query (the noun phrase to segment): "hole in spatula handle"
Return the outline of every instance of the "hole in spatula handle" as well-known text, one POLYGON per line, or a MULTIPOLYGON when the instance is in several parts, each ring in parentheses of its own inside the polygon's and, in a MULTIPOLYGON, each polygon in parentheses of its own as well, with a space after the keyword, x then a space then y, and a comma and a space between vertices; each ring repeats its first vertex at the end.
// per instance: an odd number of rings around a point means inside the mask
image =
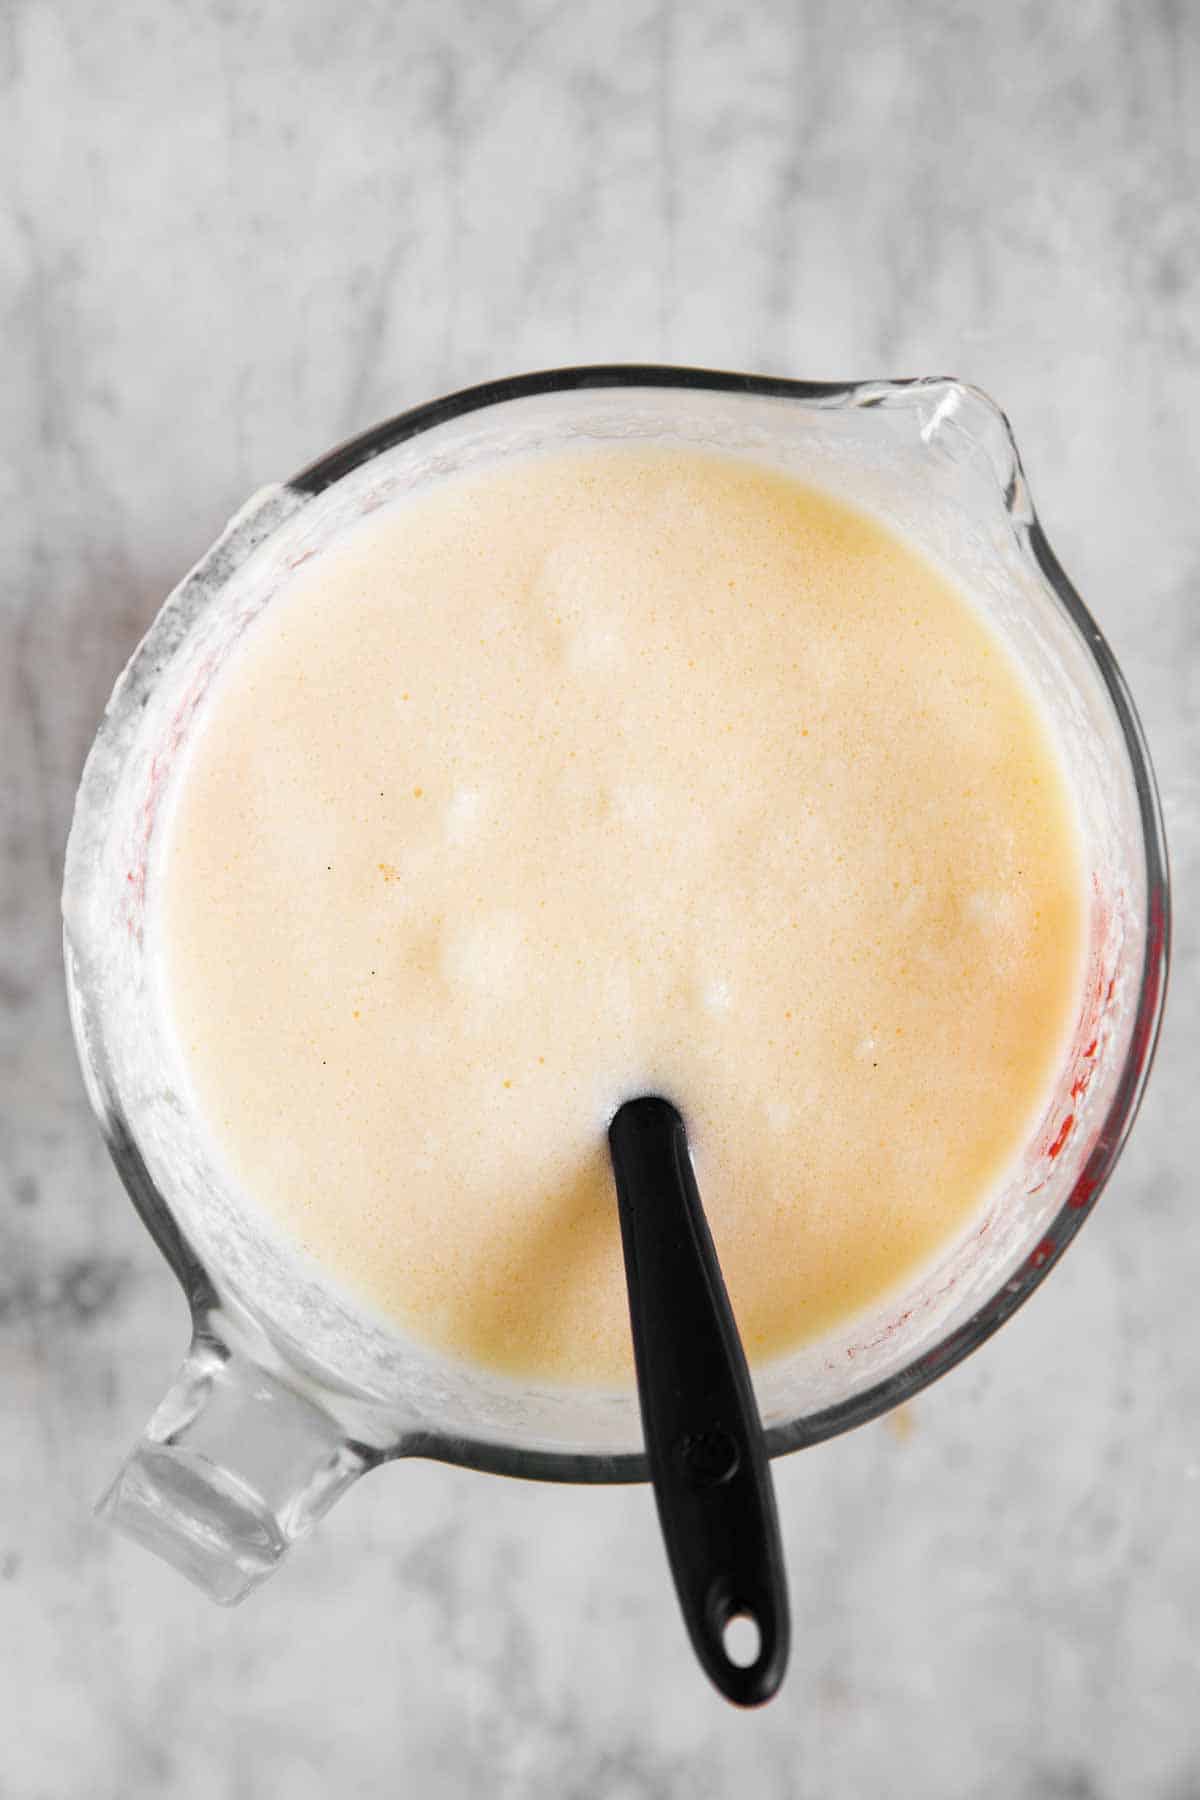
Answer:
POLYGON ((739 1612, 731 1616, 724 1629, 723 1638, 725 1653, 729 1661, 739 1668, 752 1668, 761 1654, 762 1638, 756 1621, 749 1613, 739 1612))
POLYGON ((738 1705, 758 1705, 777 1692, 790 1648, 786 1583, 772 1482, 748 1368, 695 1182, 682 1118, 668 1100, 652 1095, 624 1103, 611 1123, 609 1135, 618 1198, 643 1430, 662 1531, 684 1619, 700 1662, 719 1690, 738 1705))

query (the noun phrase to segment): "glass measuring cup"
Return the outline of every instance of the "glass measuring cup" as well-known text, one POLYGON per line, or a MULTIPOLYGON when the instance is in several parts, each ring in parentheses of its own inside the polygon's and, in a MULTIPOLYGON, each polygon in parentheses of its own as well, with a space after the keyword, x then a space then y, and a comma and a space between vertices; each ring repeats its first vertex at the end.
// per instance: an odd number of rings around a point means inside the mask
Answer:
POLYGON ((170 788, 209 685, 247 626, 294 569, 375 506, 464 469, 559 444, 623 440, 713 447, 780 466, 881 516, 944 565, 983 608, 1026 672, 1060 738, 1081 821, 1090 894, 1087 974, 1075 1028, 1045 1113, 1004 1181, 961 1237, 886 1299, 836 1332, 756 1371, 754 1387, 772 1455, 813 1443, 863 1422, 907 1398, 986 1339, 1036 1286, 1078 1228, 1112 1168, 1135 1113, 1154 1050, 1166 975, 1169 900, 1162 826, 1149 758, 1128 692, 1105 642, 1053 557, 1032 508, 1006 419, 979 391, 948 380, 825 385, 681 369, 618 366, 535 374, 474 389, 402 415, 253 498, 168 601, 117 684, 82 777, 68 849, 63 898, 67 979, 73 1026, 90 1098, 126 1187, 187 1293, 195 1326, 192 1348, 173 1385, 101 1505, 110 1520, 225 1602, 243 1597, 363 1471, 381 1461, 421 1454, 501 1473, 596 1482, 645 1478, 636 1395, 523 1383, 432 1353, 361 1307, 228 1187, 191 1108, 155 980, 152 921, 157 858, 170 788))

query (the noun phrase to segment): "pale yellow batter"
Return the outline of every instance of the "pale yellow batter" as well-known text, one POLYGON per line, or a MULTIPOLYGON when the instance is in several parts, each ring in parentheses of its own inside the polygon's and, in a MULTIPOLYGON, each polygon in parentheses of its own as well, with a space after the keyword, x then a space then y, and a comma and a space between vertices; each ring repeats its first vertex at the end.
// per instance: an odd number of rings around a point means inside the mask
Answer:
POLYGON ((627 1307, 605 1126, 624 1096, 666 1092, 686 1115, 703 1199, 748 1351, 757 1359, 785 1350, 875 1299, 963 1226, 1030 1128, 1069 1028, 1079 979, 1083 889, 1074 816, 1054 751, 1010 657, 965 600, 915 551, 845 505, 750 463, 699 453, 619 447, 566 452, 464 477, 374 515, 298 574, 246 636, 212 699, 185 771, 163 864, 158 915, 166 989, 201 1109, 244 1189, 350 1288, 438 1347, 519 1373, 612 1383, 631 1379, 627 1307))

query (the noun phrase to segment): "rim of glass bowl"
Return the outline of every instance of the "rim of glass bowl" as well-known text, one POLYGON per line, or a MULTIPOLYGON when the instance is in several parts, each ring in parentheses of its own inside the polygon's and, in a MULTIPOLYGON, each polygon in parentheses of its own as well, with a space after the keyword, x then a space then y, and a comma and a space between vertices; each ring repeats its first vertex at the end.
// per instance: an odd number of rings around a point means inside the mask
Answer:
MULTIPOLYGON (((1136 1006, 1128 1048, 1113 1099, 1088 1157, 1056 1217, 1026 1260, 970 1317, 906 1366, 843 1402, 770 1428, 765 1435, 772 1457, 819 1442, 878 1417, 956 1366, 1003 1325, 1037 1288, 1076 1234, 1111 1174, 1134 1121, 1152 1064, 1164 1005, 1170 941, 1170 894, 1167 854, 1159 798, 1144 734, 1127 685, 1107 641, 1056 559, 1034 511, 1008 418, 983 391, 949 377, 828 383, 655 364, 608 364, 551 369, 487 382, 410 409, 337 446, 283 485, 312 498, 382 453, 441 424, 510 401, 593 388, 690 389, 797 400, 822 408, 875 407, 922 392, 969 395, 999 430, 1007 468, 996 470, 1011 528, 1023 555, 1058 602, 1092 657, 1118 718, 1136 791, 1145 863, 1147 929, 1136 1006)), ((462 1438, 444 1443, 432 1433, 398 1447, 490 1471, 543 1479, 599 1482, 644 1479, 643 1456, 542 1451, 462 1438)), ((198 1313, 220 1300, 211 1279, 157 1192, 126 1122, 110 1103, 101 1119, 110 1150, 127 1190, 198 1313)))

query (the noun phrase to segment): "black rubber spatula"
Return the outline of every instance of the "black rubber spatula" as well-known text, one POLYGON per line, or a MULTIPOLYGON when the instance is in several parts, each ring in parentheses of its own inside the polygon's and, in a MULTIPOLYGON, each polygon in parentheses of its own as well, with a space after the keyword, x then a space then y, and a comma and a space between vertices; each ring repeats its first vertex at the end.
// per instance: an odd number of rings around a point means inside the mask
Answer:
POLYGON ((618 1198, 643 1432, 665 1545, 686 1624, 700 1663, 723 1695, 740 1706, 760 1705, 777 1691, 786 1668, 790 1634, 786 1581, 772 1481, 747 1364, 697 1189, 682 1118, 670 1101, 651 1095, 623 1103, 610 1125, 609 1140, 618 1198), (736 1619, 748 1619, 757 1631, 757 1654, 735 1661, 737 1628, 726 1630, 736 1619))

